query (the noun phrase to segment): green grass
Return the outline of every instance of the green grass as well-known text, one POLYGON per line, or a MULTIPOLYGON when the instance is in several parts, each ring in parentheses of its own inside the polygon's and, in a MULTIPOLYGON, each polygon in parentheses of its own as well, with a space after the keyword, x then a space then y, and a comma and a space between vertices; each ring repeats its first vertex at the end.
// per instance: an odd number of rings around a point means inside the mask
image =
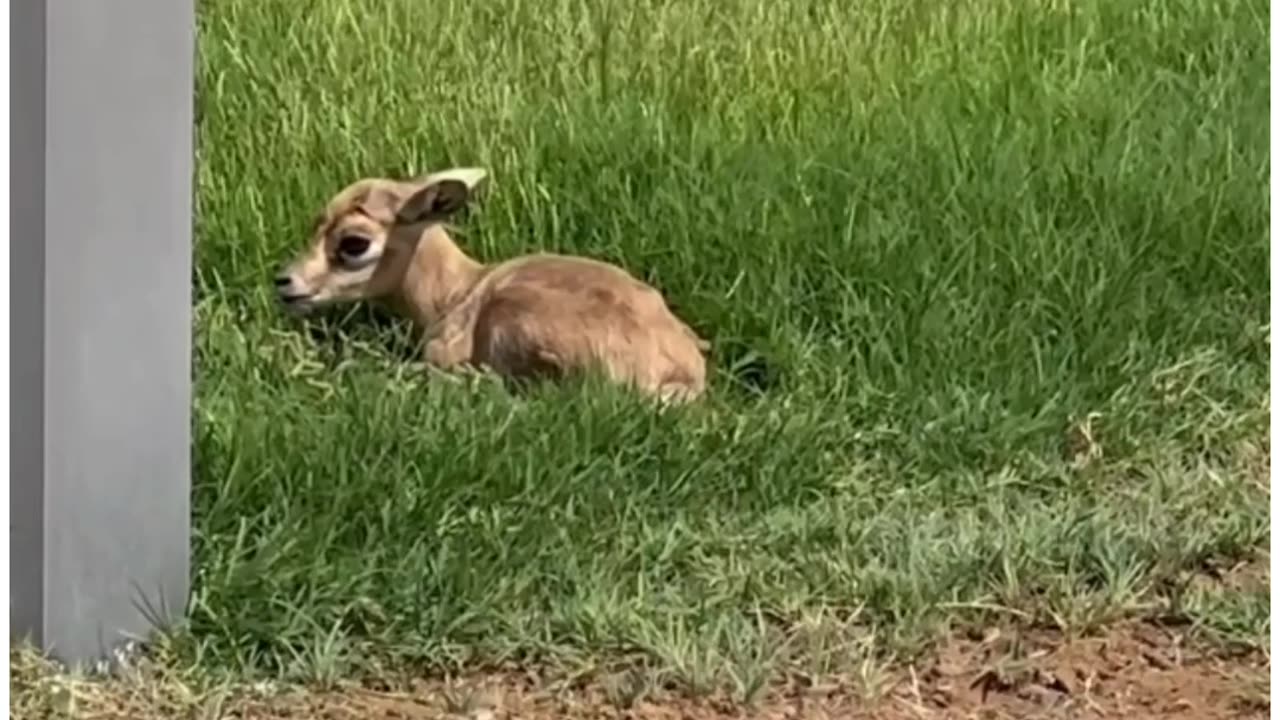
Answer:
POLYGON ((779 662, 828 673, 915 648, 947 624, 1027 618, 1082 631, 1123 613, 1174 614, 1248 644, 1268 638, 1267 589, 1174 603, 1177 584, 1208 561, 1246 557, 1268 541, 1268 6, 1260 0, 905 1, 575 0, 202 0, 200 7, 197 317, 196 578, 184 648, 206 668, 317 681, 380 668, 447 667, 526 657, 586 666, 629 657, 694 685, 731 685, 747 696, 779 662), (378 325, 360 308, 298 324, 276 306, 269 277, 304 241, 307 219, 335 190, 361 175, 404 175, 454 164, 481 164, 491 169, 492 189, 458 231, 461 242, 483 260, 546 248, 616 260, 656 284, 715 348, 712 396, 706 404, 660 415, 626 394, 591 385, 546 388, 528 398, 420 373, 403 326, 378 325), (1095 459, 1078 467, 1063 454, 1090 414, 1095 459))

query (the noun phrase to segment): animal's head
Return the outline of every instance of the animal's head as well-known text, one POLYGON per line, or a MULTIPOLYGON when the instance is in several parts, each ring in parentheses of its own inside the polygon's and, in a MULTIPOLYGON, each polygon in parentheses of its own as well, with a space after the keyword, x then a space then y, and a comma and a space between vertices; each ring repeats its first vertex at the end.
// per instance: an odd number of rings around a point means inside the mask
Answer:
POLYGON ((483 184, 488 174, 480 168, 453 168, 410 181, 368 178, 353 183, 334 196, 315 218, 306 247, 283 268, 274 280, 279 299, 291 310, 302 313, 327 304, 384 298, 398 289, 416 247, 416 241, 427 225, 442 222, 466 205, 472 194, 483 184))

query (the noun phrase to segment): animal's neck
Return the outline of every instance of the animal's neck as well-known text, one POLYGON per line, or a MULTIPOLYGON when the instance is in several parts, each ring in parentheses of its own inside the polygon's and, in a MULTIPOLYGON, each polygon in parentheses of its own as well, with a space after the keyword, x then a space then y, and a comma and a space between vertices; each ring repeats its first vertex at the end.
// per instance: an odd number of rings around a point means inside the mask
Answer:
POLYGON ((441 226, 435 225, 425 230, 414 252, 401 287, 401 301, 419 327, 428 332, 473 288, 484 272, 484 265, 472 259, 457 246, 441 226))

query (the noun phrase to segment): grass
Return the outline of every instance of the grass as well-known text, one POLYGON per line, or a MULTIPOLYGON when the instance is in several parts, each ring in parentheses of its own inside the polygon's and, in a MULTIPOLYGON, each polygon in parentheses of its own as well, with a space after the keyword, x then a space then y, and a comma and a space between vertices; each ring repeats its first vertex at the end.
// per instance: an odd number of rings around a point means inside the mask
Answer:
POLYGON ((627 658, 695 687, 728 686, 749 697, 780 664, 821 675, 911 652, 950 624, 1034 621, 1082 632, 1123 614, 1174 615, 1236 642, 1261 645, 1269 635, 1268 590, 1178 591, 1205 564, 1248 557, 1268 541, 1268 6, 1260 0, 866 2, 415 0, 203 0, 199 7, 195 576, 190 615, 175 652, 214 672, 325 683, 355 674, 533 660, 589 669, 627 658), (459 163, 490 167, 492 190, 458 230, 465 247, 484 260, 545 248, 616 260, 656 284, 715 347, 713 395, 705 405, 662 414, 619 392, 592 385, 546 388, 526 398, 421 373, 404 327, 352 308, 301 325, 278 311, 269 277, 303 243, 308 218, 333 191, 361 175, 405 175, 459 163))

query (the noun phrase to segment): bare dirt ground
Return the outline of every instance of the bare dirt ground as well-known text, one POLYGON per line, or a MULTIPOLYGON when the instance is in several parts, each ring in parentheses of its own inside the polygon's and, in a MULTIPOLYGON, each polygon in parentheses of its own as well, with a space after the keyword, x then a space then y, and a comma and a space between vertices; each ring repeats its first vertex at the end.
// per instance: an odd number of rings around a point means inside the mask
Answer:
POLYGON ((774 689, 753 708, 714 697, 695 699, 671 695, 652 697, 624 709, 602 687, 580 687, 553 693, 542 691, 531 680, 504 677, 463 699, 441 687, 423 686, 415 693, 383 693, 367 690, 285 698, 244 708, 243 718, 320 718, 342 720, 373 717, 406 720, 452 717, 505 719, 598 718, 713 720, 723 718, 841 718, 879 720, 1046 718, 1184 718, 1202 720, 1269 716, 1268 663, 1258 656, 1227 657, 1183 647, 1177 635, 1150 625, 1137 624, 1116 628, 1104 636, 1066 642, 1049 632, 1008 638, 994 631, 981 639, 954 639, 926 664, 899 672, 888 691, 871 701, 837 684, 806 688, 794 683, 774 689))
MULTIPOLYGON (((721 696, 694 698, 661 689, 628 703, 606 682, 557 687, 516 673, 475 678, 466 683, 418 682, 396 693, 362 687, 322 691, 295 691, 269 697, 245 689, 195 697, 158 686, 98 684, 63 689, 34 702, 30 693, 15 692, 14 717, 106 718, 136 720, 173 717, 290 720, 424 720, 440 718, 483 720, 548 720, 552 718, 642 720, 716 720, 724 718, 848 718, 852 720, 945 720, 1177 718, 1208 720, 1269 716, 1269 659, 1257 652, 1231 654, 1186 642, 1176 629, 1135 622, 1116 625, 1100 636, 1070 639, 1050 631, 988 631, 984 637, 957 637, 943 644, 926 661, 894 671, 873 699, 851 682, 812 686, 793 680, 769 689, 754 706, 731 702, 721 696)), ((16 676, 13 683, 33 682, 16 676)))

